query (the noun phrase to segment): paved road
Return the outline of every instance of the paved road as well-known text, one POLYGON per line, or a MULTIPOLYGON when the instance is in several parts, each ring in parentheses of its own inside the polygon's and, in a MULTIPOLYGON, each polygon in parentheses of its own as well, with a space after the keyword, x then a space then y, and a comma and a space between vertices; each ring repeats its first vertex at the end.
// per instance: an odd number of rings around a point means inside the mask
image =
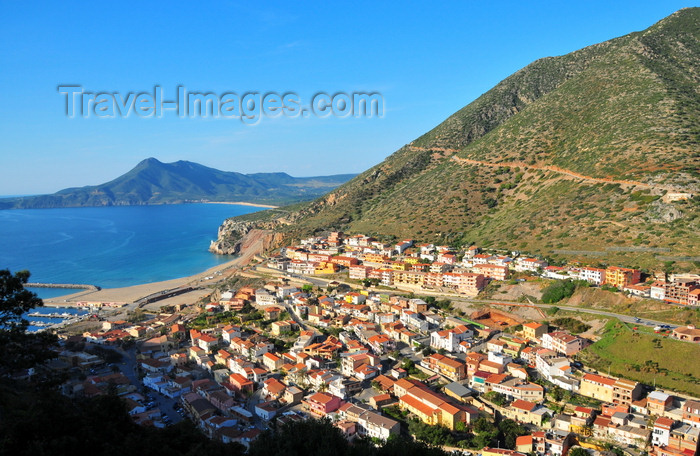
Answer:
POLYGON ((128 351, 118 347, 101 346, 119 353, 123 356, 122 362, 117 364, 121 371, 137 389, 139 391, 146 389, 147 394, 153 397, 155 403, 155 407, 160 408, 161 412, 166 414, 170 419, 173 424, 178 422, 184 419, 172 408, 179 400, 169 398, 153 390, 144 388, 138 376, 136 355, 135 348, 130 348, 128 351))

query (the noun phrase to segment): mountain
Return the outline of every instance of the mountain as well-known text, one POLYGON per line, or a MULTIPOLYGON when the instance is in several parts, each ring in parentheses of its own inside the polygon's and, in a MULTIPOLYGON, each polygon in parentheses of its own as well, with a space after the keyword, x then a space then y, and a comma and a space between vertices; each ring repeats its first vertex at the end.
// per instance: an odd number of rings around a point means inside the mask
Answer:
POLYGON ((263 204, 286 204, 316 198, 352 178, 355 174, 297 178, 284 173, 265 173, 245 174, 221 171, 188 161, 179 161, 172 163, 163 163, 154 158, 148 158, 120 177, 101 185, 65 189, 53 194, 0 200, 0 208, 44 208, 90 206, 140 205, 206 201, 238 201, 263 204))
POLYGON ((387 240, 408 237, 424 241, 463 245, 475 242, 481 246, 517 250, 562 259, 579 259, 587 263, 617 263, 655 267, 663 261, 700 262, 699 213, 700 165, 700 8, 685 8, 644 30, 585 48, 566 55, 538 60, 508 77, 486 93, 380 163, 321 198, 310 203, 285 208, 285 212, 267 211, 231 220, 222 226, 220 242, 231 244, 240 231, 230 223, 271 228, 291 238, 331 229, 368 233, 387 240))

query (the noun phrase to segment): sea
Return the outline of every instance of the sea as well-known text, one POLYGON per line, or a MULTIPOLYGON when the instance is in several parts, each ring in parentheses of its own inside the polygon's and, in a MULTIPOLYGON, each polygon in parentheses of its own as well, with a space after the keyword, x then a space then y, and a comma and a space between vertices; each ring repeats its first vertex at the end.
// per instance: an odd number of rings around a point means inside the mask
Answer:
MULTIPOLYGON (((30 282, 72 284, 89 284, 107 288, 121 287, 172 279, 192 275, 232 259, 232 257, 212 254, 208 250, 210 241, 216 239, 218 227, 226 218, 258 211, 263 208, 243 205, 201 203, 197 204, 10 210, 0 210, 0 269, 8 269, 12 272, 25 269, 31 272, 30 282)), ((43 300, 81 291, 72 289, 37 288, 33 289, 43 300)), ((74 309, 51 308, 50 313, 72 313, 74 309)))

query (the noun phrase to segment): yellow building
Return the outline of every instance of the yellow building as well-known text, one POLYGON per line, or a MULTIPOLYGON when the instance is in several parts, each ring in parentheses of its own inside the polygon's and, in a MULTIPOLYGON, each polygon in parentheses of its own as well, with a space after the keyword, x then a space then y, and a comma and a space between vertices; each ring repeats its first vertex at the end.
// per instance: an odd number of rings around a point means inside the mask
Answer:
POLYGON ((546 333, 548 329, 547 325, 542 324, 534 322, 523 324, 522 334, 525 338, 531 341, 539 341, 542 336, 546 333))
POLYGON ((593 374, 586 374, 581 380, 578 393, 584 396, 593 398, 605 402, 612 402, 613 398, 613 387, 616 383, 616 379, 593 374))
POLYGON ((337 272, 337 264, 329 262, 320 262, 315 268, 314 273, 317 274, 332 274, 336 272, 337 272))
POLYGON ((417 271, 394 271, 393 276, 393 284, 416 285, 424 285, 426 277, 426 273, 417 271))
POLYGON ((619 288, 638 283, 641 281, 641 270, 611 266, 605 270, 605 284, 619 288))

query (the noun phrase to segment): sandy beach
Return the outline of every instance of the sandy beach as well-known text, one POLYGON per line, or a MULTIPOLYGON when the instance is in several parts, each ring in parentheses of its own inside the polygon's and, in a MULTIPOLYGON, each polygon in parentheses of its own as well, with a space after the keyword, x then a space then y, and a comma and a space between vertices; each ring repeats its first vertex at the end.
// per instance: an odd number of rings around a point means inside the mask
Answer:
POLYGON ((245 240, 241 255, 231 261, 215 266, 195 275, 163 281, 118 288, 107 288, 96 291, 89 290, 44 300, 46 306, 56 306, 67 307, 74 306, 83 301, 92 302, 113 302, 131 304, 146 296, 163 291, 186 286, 204 287, 203 289, 190 292, 171 298, 157 302, 158 306, 169 304, 184 303, 192 303, 211 292, 209 286, 214 285, 220 281, 225 279, 241 268, 248 264, 255 255, 262 252, 264 232, 259 232, 245 240))
POLYGON ((277 208, 280 206, 270 205, 260 204, 245 202, 220 202, 208 201, 210 202, 206 202, 206 204, 218 204, 239 205, 256 207, 269 208, 277 208))

